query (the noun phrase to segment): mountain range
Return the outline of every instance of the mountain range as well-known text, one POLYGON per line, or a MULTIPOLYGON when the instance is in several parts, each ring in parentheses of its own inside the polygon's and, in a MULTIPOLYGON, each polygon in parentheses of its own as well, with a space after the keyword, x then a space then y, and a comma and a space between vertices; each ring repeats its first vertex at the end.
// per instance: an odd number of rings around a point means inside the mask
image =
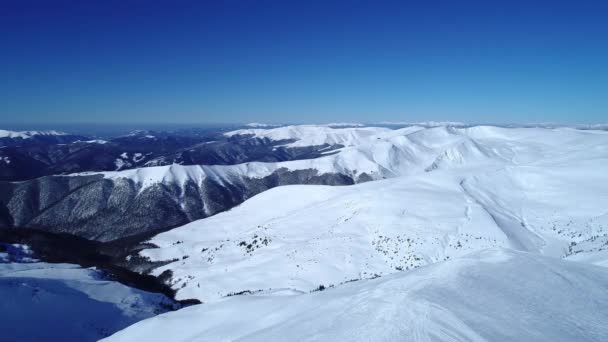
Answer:
POLYGON ((608 313, 605 309, 608 251, 608 130, 562 127, 506 127, 453 123, 389 126, 343 124, 286 126, 254 124, 235 130, 221 130, 195 134, 142 131, 104 140, 68 134, 34 134, 45 138, 37 143, 16 133, 4 133, 10 139, 0 151, 0 229, 23 232, 24 238, 14 242, 27 243, 27 232, 81 238, 109 264, 156 279, 171 289, 175 300, 205 303, 139 322, 108 340, 149 339, 265 340, 289 336, 303 340, 338 339, 402 339, 415 336, 417 340, 533 340, 541 336, 553 340, 602 340, 608 336, 608 313), (505 323, 505 316, 518 318, 505 323))

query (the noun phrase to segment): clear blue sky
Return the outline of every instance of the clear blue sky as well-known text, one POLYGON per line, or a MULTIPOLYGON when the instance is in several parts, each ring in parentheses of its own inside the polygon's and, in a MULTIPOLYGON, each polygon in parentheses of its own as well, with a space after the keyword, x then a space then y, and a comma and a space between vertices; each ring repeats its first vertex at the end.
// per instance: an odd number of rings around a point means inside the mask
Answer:
POLYGON ((540 122, 587 123, 608 121, 608 1, 434 1, 340 1, 234 0, 168 1, 90 0, 58 1, 0 0, 0 122, 217 122, 286 122, 459 120, 469 122, 540 122))

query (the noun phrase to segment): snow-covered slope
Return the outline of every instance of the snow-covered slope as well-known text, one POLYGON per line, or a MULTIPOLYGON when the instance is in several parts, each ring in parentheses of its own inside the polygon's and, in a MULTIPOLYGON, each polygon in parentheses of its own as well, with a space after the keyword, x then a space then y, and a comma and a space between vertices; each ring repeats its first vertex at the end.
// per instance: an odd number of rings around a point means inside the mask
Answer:
MULTIPOLYGON (((308 185, 279 187, 260 194, 231 210, 158 235, 150 241, 160 247, 145 250, 140 253, 154 261, 175 261, 155 270, 156 275, 168 270, 173 272, 172 286, 178 291, 178 298, 196 298, 206 302, 234 293, 275 289, 288 289, 307 292, 322 284, 338 284, 348 280, 374 277, 454 258, 472 251, 498 246, 554 256, 587 259, 598 264, 605 263, 608 229, 608 133, 592 131, 529 129, 510 129, 491 127, 449 129, 443 128, 416 130, 400 136, 398 131, 387 132, 394 136, 366 146, 368 151, 405 139, 401 146, 410 146, 411 154, 377 154, 374 160, 401 172, 401 176, 344 187, 312 186, 308 185)), ((342 151, 337 157, 346 155, 358 147, 342 151)), ((320 164, 322 158, 309 161, 320 164)))
POLYGON ((413 126, 432 127, 445 126, 449 126, 462 127, 467 125, 463 122, 445 121, 430 121, 418 122, 396 121, 383 121, 378 123, 378 125, 389 126, 413 126))
POLYGON ((598 341, 608 340, 608 269, 515 251, 495 249, 474 253, 455 260, 372 280, 363 280, 309 294, 301 294, 234 296, 215 303, 199 305, 145 320, 117 333, 104 341, 272 341, 287 340, 310 341, 598 341))
POLYGON ((19 251, 23 246, 8 246, 10 253, 0 253, 0 313, 0 341, 94 341, 107 336, 136 322, 167 311, 176 304, 163 295, 146 292, 129 287, 113 281, 104 280, 101 272, 94 269, 84 269, 77 265, 43 263, 30 259, 27 254, 19 251))
POLYGON ((252 135, 259 138, 267 138, 273 140, 297 140, 289 145, 291 147, 330 145, 341 145, 348 146, 357 145, 369 140, 373 136, 380 133, 389 131, 391 129, 374 127, 351 127, 343 128, 340 126, 318 125, 299 125, 295 126, 286 126, 275 128, 266 129, 260 128, 245 129, 233 131, 225 133, 226 136, 247 135, 252 135))
POLYGON ((13 146, 21 147, 28 146, 47 146, 59 144, 68 144, 75 141, 84 139, 83 136, 69 134, 53 130, 41 131, 13 131, 0 129, 0 147, 13 146))
MULTIPOLYGON (((447 153, 468 153, 467 148, 479 149, 474 140, 467 136, 467 131, 461 131, 448 127, 438 127, 427 129, 414 126, 395 130, 375 127, 340 128, 312 125, 290 126, 268 129, 257 129, 241 130, 225 133, 229 135, 252 135, 278 141, 294 141, 286 144, 291 148, 311 146, 326 146, 328 155, 316 158, 272 163, 253 162, 234 165, 196 165, 190 166, 172 165, 103 173, 106 177, 111 179, 126 178, 135 180, 147 186, 157 183, 174 183, 183 184, 184 180, 191 179, 196 183, 212 175, 216 179, 235 179, 240 177, 263 178, 280 169, 292 171, 303 170, 313 170, 319 174, 341 174, 352 178, 354 182, 406 175, 422 171, 433 164, 436 159, 447 153)), ((498 161, 503 160, 493 151, 487 151, 488 157, 494 157, 498 161)), ((458 161, 447 160, 448 164, 463 163, 462 155, 458 161)))
POLYGON ((0 130, 0 138, 7 138, 16 139, 14 138, 28 139, 34 136, 51 136, 66 135, 66 133, 50 130, 52 131, 18 131, 0 130))
MULTIPOLYGON (((182 185, 191 180, 196 184, 207 178, 220 182, 235 183, 240 178, 263 178, 282 168, 289 171, 306 170, 313 170, 320 174, 340 174, 352 177, 356 182, 362 174, 368 175, 365 179, 377 179, 406 172, 407 167, 419 163, 414 154, 422 147, 415 144, 399 145, 404 143, 405 135, 421 128, 414 127, 398 130, 393 130, 382 128, 344 128, 336 129, 324 126, 290 126, 273 129, 258 129, 234 131, 226 134, 238 135, 256 131, 265 132, 259 136, 275 140, 292 140, 298 137, 306 137, 288 145, 294 147, 328 145, 349 145, 349 148, 340 149, 338 153, 318 158, 271 163, 253 162, 234 165, 171 165, 134 169, 115 172, 102 172, 107 179, 131 179, 145 187, 160 183, 182 185)), ((83 175, 97 174, 101 172, 87 172, 75 175, 83 175)))
MULTIPOLYGON (((608 269, 600 267, 608 264, 608 132, 594 130, 443 126, 428 128, 413 126, 395 130, 380 128, 287 127, 240 131, 228 134, 249 134, 298 146, 340 144, 337 153, 313 159, 268 164, 262 163, 200 168, 206 176, 229 182, 225 175, 260 177, 279 168, 346 174, 357 180, 374 180, 344 187, 297 185, 277 187, 253 197, 231 210, 160 234, 149 240, 159 248, 147 248, 139 253, 153 261, 169 261, 152 272, 157 275, 169 271, 178 299, 197 298, 205 304, 143 321, 110 337, 108 341, 153 340, 334 340, 497 341, 508 340, 592 341, 608 339, 608 269)), ((178 177, 159 176, 155 179, 182 179, 178 177)))
POLYGON ((252 128, 266 128, 282 126, 280 124, 264 123, 253 122, 251 123, 245 124, 244 126, 252 128))
POLYGON ((288 186, 276 188, 254 197, 233 210, 173 230, 156 237, 150 241, 161 248, 144 250, 141 254, 154 260, 180 260, 155 270, 156 275, 169 268, 173 273, 173 287, 178 289, 178 298, 197 298, 203 301, 210 301, 232 293, 282 288, 309 291, 321 284, 336 284, 353 279, 366 278, 412 268, 428 263, 444 260, 474 249, 498 245, 508 246, 509 241, 484 210, 473 201, 468 201, 456 180, 431 181, 426 177, 404 179, 400 178, 367 183, 349 187, 305 186, 288 186))

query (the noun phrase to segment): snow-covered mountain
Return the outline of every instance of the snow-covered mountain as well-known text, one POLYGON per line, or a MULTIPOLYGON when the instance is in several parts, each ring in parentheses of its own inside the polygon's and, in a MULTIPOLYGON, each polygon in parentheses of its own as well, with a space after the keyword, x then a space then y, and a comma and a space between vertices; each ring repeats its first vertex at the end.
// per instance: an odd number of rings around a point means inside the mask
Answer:
POLYGON ((370 137, 390 131, 388 128, 370 127, 347 127, 323 125, 298 125, 294 126, 285 126, 273 128, 254 128, 237 130, 224 133, 224 135, 229 137, 236 136, 253 136, 259 138, 266 138, 277 141, 287 141, 292 140, 294 142, 286 145, 293 147, 331 145, 339 145, 350 146, 369 141, 370 137))
MULTIPOLYGON (((208 302, 233 293, 287 288, 307 292, 322 284, 338 284, 352 279, 369 278, 454 258, 472 251, 495 247, 505 247, 558 257, 589 258, 600 264, 605 262, 604 254, 608 231, 608 133, 592 131, 476 127, 460 129, 442 127, 430 129, 381 130, 365 142, 356 139, 337 154, 310 160, 281 163, 282 167, 293 170, 304 166, 320 172, 359 173, 383 179, 345 187, 314 186, 310 185, 279 187, 257 195, 231 210, 155 236, 150 242, 159 247, 145 250, 140 254, 154 261, 175 261, 154 270, 156 275, 168 270, 174 274, 171 284, 178 292, 178 298, 195 298, 208 302)), ((254 163, 229 168, 234 172, 255 177, 269 171, 260 167, 267 164, 254 163)), ((298 140, 300 130, 287 129, 298 140)))
POLYGON ((470 254, 454 260, 380 278, 349 283, 308 294, 295 294, 288 291, 229 297, 217 302, 195 306, 142 321, 104 340, 109 342, 134 341, 276 341, 290 340, 305 341, 597 341, 608 340, 608 290, 608 269, 510 250, 494 249, 470 254))
POLYGON ((448 121, 430 121, 418 122, 396 121, 382 121, 378 123, 378 125, 387 126, 414 126, 431 127, 446 126, 450 126, 461 127, 468 125, 462 122, 448 121))
POLYGON ((35 136, 55 136, 68 135, 65 133, 52 130, 48 131, 18 131, 0 130, 0 138, 9 138, 13 139, 18 138, 25 139, 29 139, 35 136))
MULTIPOLYGON (((47 177, 26 182, 0 184, 3 190, 0 197, 0 225, 3 219, 10 226, 35 226, 59 232, 68 232, 91 238, 106 240, 182 224, 226 210, 259 193, 275 186, 293 184, 315 184, 344 185, 388 178, 412 177, 445 171, 459 182, 470 175, 506 168, 538 165, 550 168, 549 164, 561 160, 567 164, 567 158, 596 160, 597 166, 602 171, 608 134, 603 131, 583 131, 566 128, 553 129, 531 128, 503 128, 488 126, 461 128, 446 126, 427 128, 414 126, 398 129, 371 127, 332 128, 325 126, 304 125, 264 129, 250 129, 234 131, 224 134, 230 139, 240 142, 265 141, 265 145, 281 151, 307 150, 310 158, 273 162, 250 162, 228 165, 170 165, 132 169, 116 172, 79 173, 66 176, 47 177), (100 233, 97 227, 101 221, 108 228, 100 233), (28 208, 21 205, 24 201, 33 203, 28 208), (81 202, 79 206, 72 200, 77 197, 81 202)), ((246 154, 249 149, 244 148, 241 153, 246 154)))
MULTIPOLYGON (((0 226, 35 228, 72 234, 103 241, 119 239, 113 246, 124 267, 158 276, 176 291, 176 299, 198 299, 205 304, 144 321, 114 336, 117 340, 152 339, 256 340, 290 336, 300 339, 402 339, 413 336, 421 340, 531 340, 540 337, 552 340, 603 340, 606 336, 606 269, 608 261, 608 131, 563 128, 472 126, 439 124, 398 128, 313 125, 250 128, 222 133, 214 140, 196 144, 212 162, 199 165, 177 164, 131 168, 127 170, 82 172, 0 184, 0 226), (156 229, 167 231, 152 236, 156 229)), ((129 163, 135 153, 124 154, 129 163)))
POLYGON ((11 146, 22 146, 43 145, 47 144, 70 143, 82 139, 82 136, 68 134, 66 133, 53 130, 41 131, 13 131, 0 129, 0 147, 11 146))

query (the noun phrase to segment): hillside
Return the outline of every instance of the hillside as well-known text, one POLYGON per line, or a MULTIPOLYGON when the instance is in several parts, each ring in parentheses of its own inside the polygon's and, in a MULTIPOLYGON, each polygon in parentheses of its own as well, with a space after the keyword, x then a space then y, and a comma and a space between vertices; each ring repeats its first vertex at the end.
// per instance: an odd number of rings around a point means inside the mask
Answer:
POLYGON ((376 279, 354 282, 308 294, 294 294, 287 291, 280 293, 230 297, 214 303, 195 306, 140 322, 104 340, 110 342, 142 340, 151 341, 236 341, 265 341, 280 340, 317 341, 527 341, 539 340, 560 341, 599 341, 608 339, 608 295, 606 291, 608 269, 503 249, 494 249, 470 254, 458 259, 376 279))

